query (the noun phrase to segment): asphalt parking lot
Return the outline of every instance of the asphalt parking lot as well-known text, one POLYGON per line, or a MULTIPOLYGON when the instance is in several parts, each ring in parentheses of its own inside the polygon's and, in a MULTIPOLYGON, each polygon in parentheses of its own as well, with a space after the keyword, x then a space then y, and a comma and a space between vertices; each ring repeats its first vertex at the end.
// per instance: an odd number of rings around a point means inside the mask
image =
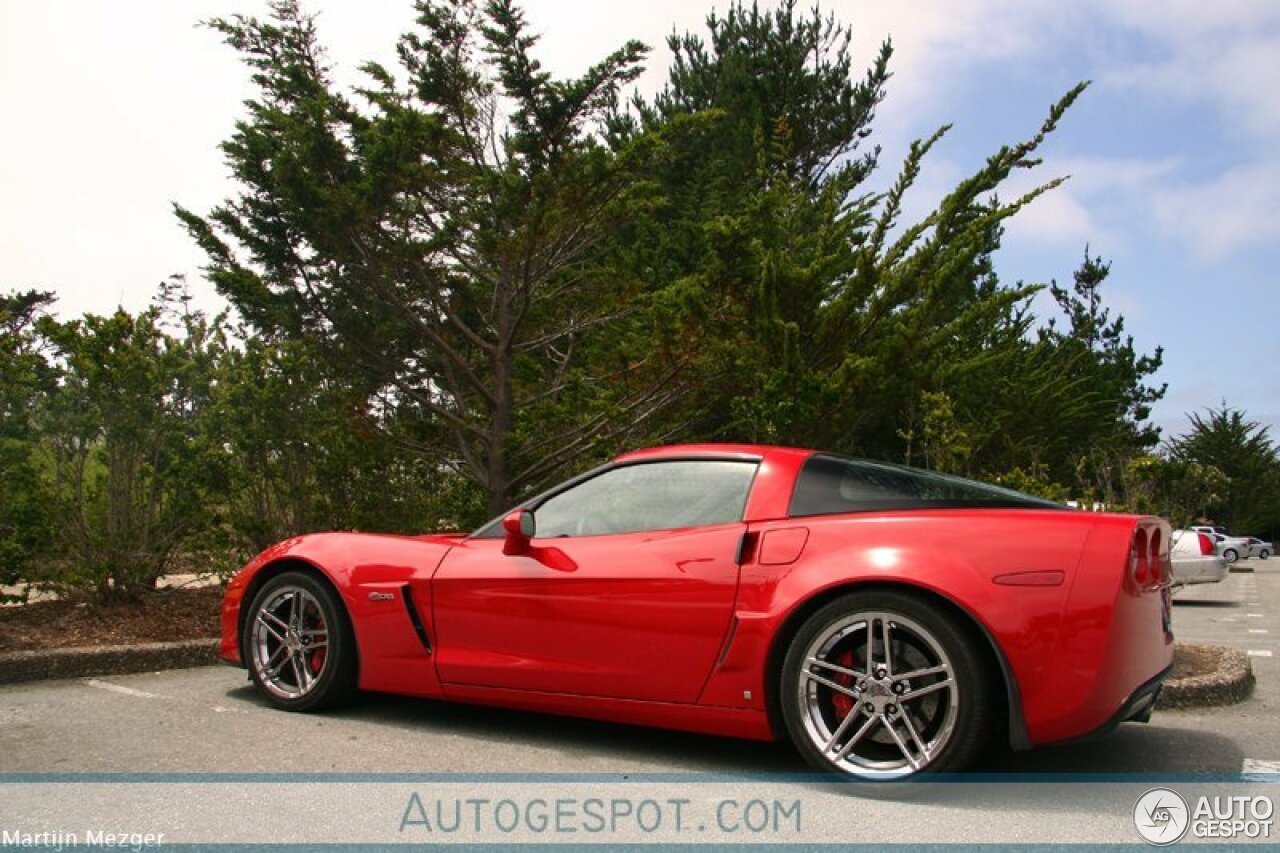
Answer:
MULTIPOLYGON (((1186 587, 1174 595, 1174 631, 1179 641, 1216 644, 1247 652, 1257 681, 1254 696, 1239 705, 1197 711, 1157 712, 1152 724, 1208 732, 1217 732, 1230 739, 1241 758, 1240 771, 1261 770, 1280 771, 1280 721, 1276 714, 1280 701, 1280 561, 1274 558, 1265 561, 1256 559, 1239 562, 1223 582, 1186 587)), ((1206 765, 1206 769, 1228 771, 1226 759, 1206 765)))
MULTIPOLYGON (((200 785, 204 774, 221 774, 224 794, 233 774, 427 774, 434 785, 438 774, 455 774, 470 785, 504 784, 502 774, 529 779, 551 772, 598 787, 613 781, 743 777, 758 786, 774 778, 790 783, 807 769, 789 747, 369 694, 342 711, 313 716, 281 713, 268 708, 249 687, 241 670, 218 666, 156 673, 0 687, 0 783, 8 818, 38 816, 43 827, 59 820, 53 801, 74 799, 83 821, 119 808, 119 792, 98 781, 162 783, 136 774, 178 774, 173 780, 200 785), (120 777, 81 777, 48 774, 128 774, 120 777)), ((1258 680, 1253 697, 1226 708, 1157 712, 1149 725, 1127 724, 1106 740, 1021 753, 994 752, 976 769, 990 773, 1035 775, 1040 781, 1075 780, 1068 774, 1090 774, 1093 780, 1143 783, 1162 775, 1280 771, 1280 642, 1280 560, 1246 562, 1221 583, 1186 589, 1175 596, 1174 630, 1180 640, 1221 644, 1248 651, 1258 680)), ((997 793, 914 797, 910 820, 886 822, 874 841, 920 841, 922 832, 945 833, 932 837, 1028 841, 1044 830, 1044 798, 1026 786, 1003 785, 997 793), (929 809, 937 809, 942 825, 929 821, 929 809)), ((1053 798, 1067 841, 1078 819, 1097 825, 1098 809, 1115 808, 1095 785, 1070 784, 1053 798)), ((203 826, 216 833, 226 798, 187 799, 194 812, 172 826, 155 817, 150 825, 168 825, 181 839, 183 827, 203 826)), ((859 821, 897 815, 903 803, 865 799, 858 804, 859 821)), ((1114 840, 1133 841, 1131 815, 1114 818, 1114 840)), ((339 839, 352 823, 340 820, 333 831, 339 839)), ((402 836, 384 840, 442 840, 402 836)), ((393 830, 399 806, 388 812, 393 830)), ((1090 834, 1076 840, 1106 840, 1090 834)))

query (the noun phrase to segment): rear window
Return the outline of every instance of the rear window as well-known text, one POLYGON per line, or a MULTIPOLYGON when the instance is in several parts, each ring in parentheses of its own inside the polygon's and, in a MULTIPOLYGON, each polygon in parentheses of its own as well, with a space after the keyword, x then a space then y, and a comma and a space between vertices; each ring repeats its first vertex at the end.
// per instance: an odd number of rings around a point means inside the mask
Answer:
POLYGON ((1064 506, 1019 492, 958 477, 898 465, 817 454, 807 460, 798 475, 789 510, 792 517, 889 510, 940 508, 1025 508, 1066 510, 1064 506))

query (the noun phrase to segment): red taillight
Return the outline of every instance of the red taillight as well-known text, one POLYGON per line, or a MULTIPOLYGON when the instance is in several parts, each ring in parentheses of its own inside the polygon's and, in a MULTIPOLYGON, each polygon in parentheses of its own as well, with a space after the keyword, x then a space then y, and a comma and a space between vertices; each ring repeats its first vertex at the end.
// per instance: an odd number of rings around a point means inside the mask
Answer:
POLYGON ((1215 551, 1214 542, 1206 533, 1200 532, 1198 536, 1201 555, 1206 556, 1213 555, 1215 551))
POLYGON ((1159 530, 1154 530, 1151 535, 1149 550, 1149 564, 1154 580, 1158 583, 1163 582, 1168 573, 1167 561, 1161 558, 1162 535, 1159 530))
POLYGON ((1149 564, 1146 537, 1145 532, 1139 528, 1135 533, 1131 546, 1129 565, 1130 575, 1139 588, 1145 587, 1149 580, 1149 564))

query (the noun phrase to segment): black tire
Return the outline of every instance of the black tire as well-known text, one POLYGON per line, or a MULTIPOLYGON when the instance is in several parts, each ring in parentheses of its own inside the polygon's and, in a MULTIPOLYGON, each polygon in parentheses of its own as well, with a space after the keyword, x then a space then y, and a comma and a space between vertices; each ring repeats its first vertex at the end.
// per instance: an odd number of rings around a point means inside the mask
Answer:
POLYGON ((1224 549, 1223 556, 1224 560, 1229 564, 1232 564, 1238 561, 1239 557, 1238 551, 1233 548, 1224 549))
POLYGON ((1259 554, 1259 559, 1265 560, 1270 557, 1270 551, 1266 549, 1262 549, 1259 554))
POLYGON ((290 570, 269 579, 256 594, 246 613, 241 641, 242 657, 260 694, 278 708, 290 711, 312 711, 335 706, 348 699, 355 692, 357 672, 357 652, 349 618, 339 597, 329 584, 311 573, 290 570), (302 610, 295 623, 293 607, 301 605, 302 610))
POLYGON ((877 795, 905 789, 898 783, 965 769, 980 753, 1001 720, 995 693, 997 682, 971 631, 942 606, 908 592, 888 590, 853 591, 825 605, 805 620, 791 642, 782 665, 778 694, 787 733, 801 755, 816 769, 869 783, 865 789, 877 795), (910 676, 946 663, 951 679, 944 673, 910 676), (865 666, 866 634, 872 634, 871 667, 865 666), (888 669, 884 669, 884 632, 890 633, 888 669), (834 662, 847 660, 847 675, 831 668, 834 662), (815 675, 843 686, 844 693, 816 680, 815 675))

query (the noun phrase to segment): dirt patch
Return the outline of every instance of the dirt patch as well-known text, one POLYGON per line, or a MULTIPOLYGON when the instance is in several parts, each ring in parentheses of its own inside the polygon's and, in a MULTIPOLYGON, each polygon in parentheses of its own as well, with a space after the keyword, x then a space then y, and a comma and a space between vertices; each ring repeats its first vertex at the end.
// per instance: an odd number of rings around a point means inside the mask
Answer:
POLYGON ((23 605, 0 608, 0 651, 13 651, 180 641, 210 638, 219 635, 219 612, 222 596, 222 588, 214 586, 188 589, 167 589, 149 593, 136 603, 93 604, 68 600, 39 601, 23 605))
POLYGON ((1220 648, 1194 645, 1180 645, 1175 646, 1173 669, 1169 677, 1171 679, 1179 679, 1210 674, 1217 670, 1222 656, 1220 648))

